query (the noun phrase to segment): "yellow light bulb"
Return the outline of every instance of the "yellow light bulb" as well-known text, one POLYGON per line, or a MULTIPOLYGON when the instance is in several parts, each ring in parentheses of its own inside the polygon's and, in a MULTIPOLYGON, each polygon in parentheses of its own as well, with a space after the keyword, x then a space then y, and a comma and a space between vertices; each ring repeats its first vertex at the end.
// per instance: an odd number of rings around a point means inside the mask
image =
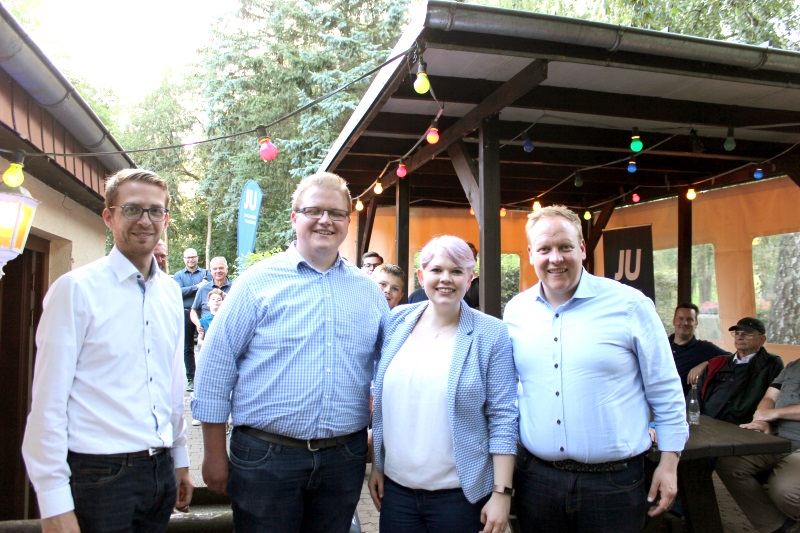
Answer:
POLYGON ((689 188, 686 194, 687 199, 692 200, 694 200, 695 199, 697 195, 695 189, 693 188, 689 188))
POLYGON ((362 211, 364 208, 364 206, 361 200, 359 199, 358 199, 355 207, 357 211, 362 211))
POLYGON ((16 163, 12 162, 7 170, 3 173, 3 182, 10 187, 17 187, 21 186, 24 181, 23 165, 16 163))
POLYGON ((374 190, 375 194, 380 194, 383 192, 383 188, 381 183, 379 179, 374 187, 374 190))
POLYGON ((533 211, 537 211, 541 209, 542 207, 539 201, 535 201, 532 207, 533 211))
POLYGON ((587 221, 592 219, 592 215, 590 211, 588 210, 586 210, 583 216, 586 221, 587 219, 587 221))

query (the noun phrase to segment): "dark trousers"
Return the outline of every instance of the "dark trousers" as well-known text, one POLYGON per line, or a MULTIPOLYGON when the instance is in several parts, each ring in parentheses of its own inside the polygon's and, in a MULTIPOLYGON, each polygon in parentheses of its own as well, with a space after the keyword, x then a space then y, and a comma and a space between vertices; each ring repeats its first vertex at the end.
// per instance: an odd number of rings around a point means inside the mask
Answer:
POLYGON ((70 486, 75 505, 75 512, 82 533, 165 532, 177 498, 177 486, 172 458, 169 453, 129 460, 95 455, 77 454, 70 452, 67 459, 71 471, 70 486))
POLYGON ((520 445, 516 461, 514 481, 515 491, 514 504, 522 533, 543 532, 555 532, 630 533, 639 532, 643 526, 647 507, 643 460, 641 456, 630 461, 625 469, 613 472, 593 472, 581 473, 557 469, 539 461, 520 445))
POLYGON ((409 488, 396 483, 386 476, 384 483, 384 497, 382 501, 380 517, 380 533, 470 533, 482 531, 484 527, 480 520, 481 510, 489 499, 488 495, 474 504, 468 501, 461 488, 429 491, 409 488))
POLYGON ((346 444, 314 451, 268 443, 234 429, 230 442, 230 472, 227 490, 232 502, 235 532, 240 533, 256 532, 305 533, 347 533, 360 496, 365 471, 368 446, 366 429, 356 434, 346 444))
POLYGON ((190 308, 184 308, 185 328, 184 358, 187 380, 193 381, 195 373, 196 367, 194 350, 195 348, 195 341, 196 327, 192 322, 190 318, 190 308))

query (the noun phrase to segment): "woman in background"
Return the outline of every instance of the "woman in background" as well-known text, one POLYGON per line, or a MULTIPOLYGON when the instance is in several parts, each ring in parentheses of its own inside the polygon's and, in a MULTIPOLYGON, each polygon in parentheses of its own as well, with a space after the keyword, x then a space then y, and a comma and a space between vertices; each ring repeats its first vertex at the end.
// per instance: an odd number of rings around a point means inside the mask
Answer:
POLYGON ((472 280, 475 258, 466 243, 458 237, 444 235, 433 239, 422 250, 418 277, 429 301, 394 308, 385 328, 381 359, 376 374, 373 428, 375 453, 375 464, 369 481, 370 493, 377 508, 381 511, 380 527, 381 533, 410 532, 505 533, 511 500, 514 459, 518 437, 516 398, 517 383, 508 331, 502 321, 470 308, 462 299, 472 280))

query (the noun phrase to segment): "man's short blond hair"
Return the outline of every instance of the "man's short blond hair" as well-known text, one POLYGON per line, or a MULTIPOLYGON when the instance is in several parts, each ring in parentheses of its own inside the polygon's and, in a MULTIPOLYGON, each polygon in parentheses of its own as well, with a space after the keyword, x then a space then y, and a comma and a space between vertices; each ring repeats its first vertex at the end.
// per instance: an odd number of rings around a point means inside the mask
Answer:
POLYGON ((170 199, 167 182, 162 178, 152 171, 139 169, 122 169, 111 176, 106 180, 105 201, 105 207, 109 208, 117 205, 118 188, 124 183, 130 181, 135 181, 155 185, 162 189, 166 195, 164 207, 169 209, 170 199))
POLYGON ((552 205, 540 209, 529 214, 525 229, 528 244, 532 246, 531 237, 531 233, 534 225, 541 219, 545 217, 552 217, 561 216, 568 220, 576 229, 578 234, 579 240, 583 241, 582 225, 579 216, 574 212, 568 208, 562 205, 552 205))
POLYGON ((292 196, 292 211, 296 212, 299 208, 306 207, 300 205, 306 192, 311 188, 316 187, 320 189, 338 192, 341 194, 346 204, 346 210, 350 213, 352 201, 350 193, 345 180, 339 176, 335 174, 327 172, 320 172, 304 178, 297 186, 292 196))
POLYGON ((384 263, 377 266, 373 273, 373 279, 378 273, 383 272, 389 275, 395 276, 401 280, 403 290, 405 290, 406 279, 406 275, 403 269, 399 266, 394 264, 388 263, 384 263))

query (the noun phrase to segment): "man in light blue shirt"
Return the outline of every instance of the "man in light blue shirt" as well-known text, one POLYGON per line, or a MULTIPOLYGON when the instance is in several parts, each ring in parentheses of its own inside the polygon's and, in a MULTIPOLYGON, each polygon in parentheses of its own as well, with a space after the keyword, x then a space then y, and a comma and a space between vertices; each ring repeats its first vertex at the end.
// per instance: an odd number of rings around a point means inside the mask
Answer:
POLYGON ((359 498, 365 471, 370 380, 381 344, 381 321, 390 311, 377 285, 353 264, 341 258, 338 250, 348 233, 351 200, 345 181, 333 174, 323 173, 304 178, 293 194, 291 219, 298 238, 286 252, 277 254, 249 268, 237 279, 205 340, 201 354, 192 409, 194 418, 202 422, 204 442, 203 478, 211 490, 230 494, 236 531, 295 531, 329 533, 347 532, 359 498), (225 425, 230 413, 234 427, 230 444, 230 464, 226 448, 225 425))
POLYGON ((513 342, 515 363, 522 384, 519 401, 521 442, 515 475, 516 509, 522 531, 639 531, 644 523, 647 501, 655 504, 649 513, 652 517, 670 508, 677 492, 677 463, 688 434, 682 390, 668 342, 652 301, 636 290, 612 280, 592 276, 582 269, 586 253, 579 216, 563 206, 550 206, 531 214, 526 227, 530 262, 540 280, 534 287, 516 296, 506 305, 504 318, 513 342), (661 456, 649 493, 645 496, 643 455, 652 444, 647 430, 652 409, 661 456))

